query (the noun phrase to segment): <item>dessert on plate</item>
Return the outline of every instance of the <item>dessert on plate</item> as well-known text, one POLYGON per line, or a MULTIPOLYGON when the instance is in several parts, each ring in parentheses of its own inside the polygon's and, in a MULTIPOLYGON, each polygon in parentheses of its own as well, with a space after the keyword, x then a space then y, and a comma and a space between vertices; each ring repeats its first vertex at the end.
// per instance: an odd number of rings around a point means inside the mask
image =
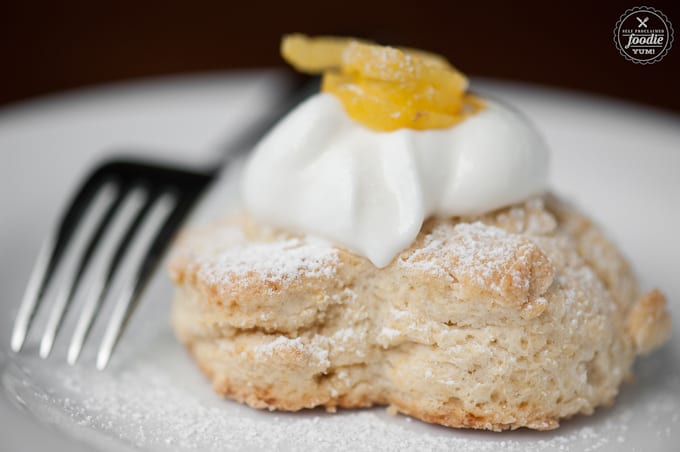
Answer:
POLYGON ((441 57, 420 50, 385 47, 361 40, 285 36, 281 54, 300 71, 323 74, 322 89, 294 110, 263 138, 246 163, 241 176, 241 209, 222 220, 186 230, 176 245, 169 268, 177 289, 172 312, 173 328, 218 393, 257 408, 291 411, 322 406, 329 410, 380 404, 422 420, 448 426, 500 430, 524 427, 542 430, 558 428, 560 420, 612 403, 622 382, 630 377, 634 358, 661 345, 671 332, 665 298, 657 289, 641 295, 630 267, 618 250, 588 218, 546 190, 547 148, 537 131, 517 112, 500 102, 469 93, 467 78, 441 57))

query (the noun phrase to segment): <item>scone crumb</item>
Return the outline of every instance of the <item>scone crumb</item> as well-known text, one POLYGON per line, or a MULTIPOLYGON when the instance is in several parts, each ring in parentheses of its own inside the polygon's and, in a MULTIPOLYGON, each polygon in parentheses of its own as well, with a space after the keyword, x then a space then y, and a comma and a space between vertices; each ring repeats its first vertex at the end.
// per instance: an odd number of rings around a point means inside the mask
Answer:
POLYGON ((319 345, 318 341, 313 341, 309 343, 300 337, 291 339, 284 336, 280 336, 271 342, 260 345, 255 348, 255 352, 256 356, 264 357, 266 356, 271 357, 277 355, 286 359, 292 359, 297 356, 310 360, 315 364, 324 367, 329 367, 330 363, 328 359, 328 349, 319 345))
POLYGON ((391 415, 392 416, 396 416, 399 412, 396 406, 389 404, 386 409, 387 414, 391 415))
POLYGON ((671 321, 670 314, 666 309, 666 301, 665 297, 657 288, 643 295, 638 303, 634 305, 628 316, 627 327, 636 347, 637 354, 645 354, 653 350, 665 342, 671 334, 671 321))

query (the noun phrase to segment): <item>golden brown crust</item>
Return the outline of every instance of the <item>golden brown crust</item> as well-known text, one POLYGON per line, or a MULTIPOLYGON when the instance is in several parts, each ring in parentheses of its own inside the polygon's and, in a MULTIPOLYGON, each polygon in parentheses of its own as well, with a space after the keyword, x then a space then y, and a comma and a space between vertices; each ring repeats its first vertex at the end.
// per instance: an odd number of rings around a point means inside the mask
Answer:
POLYGON ((557 428, 560 419, 593 412, 595 407, 612 403, 622 382, 630 373, 634 356, 659 346, 667 337, 671 325, 663 296, 656 290, 639 299, 631 268, 591 222, 555 198, 536 199, 478 217, 428 220, 416 241, 387 267, 378 270, 364 258, 309 237, 294 236, 257 225, 245 217, 185 233, 170 262, 171 274, 178 287, 172 315, 175 330, 218 393, 257 408, 293 410, 323 406, 328 410, 384 404, 425 421, 455 427, 501 430, 525 427, 542 430, 557 428))
POLYGON ((671 330, 671 321, 669 312, 666 309, 666 300, 664 296, 658 289, 654 289, 643 296, 633 307, 628 315, 627 322, 627 327, 630 334, 634 341, 637 353, 646 354, 666 342, 670 336, 671 330))

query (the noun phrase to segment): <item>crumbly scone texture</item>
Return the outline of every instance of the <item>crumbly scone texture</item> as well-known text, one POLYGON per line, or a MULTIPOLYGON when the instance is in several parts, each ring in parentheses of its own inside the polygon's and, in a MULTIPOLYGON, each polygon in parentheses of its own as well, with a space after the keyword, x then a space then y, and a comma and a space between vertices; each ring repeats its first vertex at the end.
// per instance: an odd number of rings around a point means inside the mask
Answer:
POLYGON ((592 222, 553 196, 543 196, 483 216, 429 220, 412 246, 399 254, 389 266, 378 270, 365 258, 312 237, 292 235, 259 225, 244 216, 185 231, 170 260, 170 273, 178 288, 173 305, 172 322, 175 330, 218 393, 257 408, 292 410, 324 406, 332 412, 337 407, 363 407, 381 403, 425 421, 455 427, 501 430, 525 427, 542 430, 557 428, 560 420, 613 402, 622 381, 630 376, 634 357, 661 345, 670 335, 670 319, 663 294, 655 290, 641 297, 628 263, 592 222))

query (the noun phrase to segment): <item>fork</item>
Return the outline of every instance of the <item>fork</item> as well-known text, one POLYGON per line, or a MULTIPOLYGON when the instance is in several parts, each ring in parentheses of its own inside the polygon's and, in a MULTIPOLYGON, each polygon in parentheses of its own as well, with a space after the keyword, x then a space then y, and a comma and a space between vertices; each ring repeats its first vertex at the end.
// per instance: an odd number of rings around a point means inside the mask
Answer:
POLYGON ((57 271, 62 270, 64 282, 58 286, 40 343, 39 354, 43 359, 49 356, 66 313, 76 294, 85 291, 86 296, 67 353, 68 364, 75 365, 114 280, 123 268, 133 267, 130 276, 121 283, 122 287, 107 323, 96 359, 96 366, 100 371, 106 367, 118 342, 139 302, 143 290, 184 219, 223 168, 251 149, 257 140, 285 114, 311 92, 316 83, 306 81, 298 83, 273 112, 241 131, 220 160, 204 170, 196 171, 146 162, 115 159, 100 165, 86 178, 64 212, 56 228, 44 240, 30 276, 14 323, 10 348, 16 353, 22 349, 36 314, 57 271), (60 269, 68 250, 77 246, 71 242, 81 237, 89 237, 79 249, 71 253, 77 256, 68 270, 60 269), (142 248, 145 252, 134 255, 132 249, 142 248), (86 289, 82 287, 86 279, 91 281, 86 289), (93 278, 84 278, 88 273, 94 273, 93 278))

